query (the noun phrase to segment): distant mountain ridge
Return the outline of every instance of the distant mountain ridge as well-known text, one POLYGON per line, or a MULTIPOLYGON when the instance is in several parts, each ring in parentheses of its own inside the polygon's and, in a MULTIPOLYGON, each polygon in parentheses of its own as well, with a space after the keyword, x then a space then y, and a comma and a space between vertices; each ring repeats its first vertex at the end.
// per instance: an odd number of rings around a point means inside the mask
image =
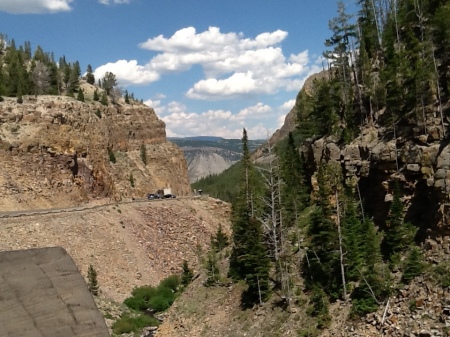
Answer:
MULTIPOLYGON (((196 136, 183 138, 173 137, 168 137, 169 141, 174 143, 182 149, 188 165, 188 173, 190 182, 193 183, 199 179, 214 174, 219 174, 236 162, 240 160, 242 151, 242 144, 240 139, 226 139, 221 137, 207 136, 196 136)), ((260 147, 266 140, 250 140, 248 144, 251 152, 260 147)))

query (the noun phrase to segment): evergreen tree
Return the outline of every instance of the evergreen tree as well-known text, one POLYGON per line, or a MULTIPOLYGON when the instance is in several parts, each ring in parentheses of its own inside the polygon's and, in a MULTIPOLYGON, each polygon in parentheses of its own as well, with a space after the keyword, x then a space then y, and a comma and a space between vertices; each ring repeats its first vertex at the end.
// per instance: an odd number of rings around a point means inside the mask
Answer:
POLYGON ((242 170, 242 181, 240 185, 240 190, 238 198, 232 205, 233 248, 230 259, 229 275, 236 280, 245 280, 248 286, 248 288, 243 295, 242 302, 246 305, 250 305, 266 299, 269 294, 269 260, 267 254, 267 249, 264 243, 261 225, 255 216, 254 193, 254 187, 252 184, 254 177, 252 173, 253 169, 250 159, 247 134, 244 128, 242 141, 243 145, 242 170))
POLYGON ((288 227, 292 226, 295 222, 300 212, 308 205, 309 199, 309 189, 304 168, 304 164, 298 149, 296 148, 292 132, 289 132, 286 145, 281 147, 277 152, 277 153, 280 158, 280 169, 281 179, 283 183, 281 188, 283 203, 283 220, 288 227))
POLYGON ((135 186, 135 181, 132 173, 130 173, 129 179, 130 183, 130 185, 133 189, 135 186))
POLYGON ((77 95, 77 100, 83 102, 85 101, 84 94, 82 89, 79 89, 77 95))
POLYGON ((140 157, 141 159, 145 166, 146 164, 147 166, 147 155, 146 148, 145 144, 141 144, 140 149, 140 157))
POLYGON ((102 105, 106 105, 104 106, 108 105, 108 98, 106 92, 104 91, 101 98, 101 101, 100 101, 102 105))
POLYGON ((78 61, 76 61, 72 66, 70 70, 68 87, 67 91, 68 95, 73 96, 74 92, 78 91, 79 87, 79 79, 81 75, 81 73, 80 66, 78 61))
POLYGON ((221 223, 219 225, 218 230, 214 236, 212 236, 211 240, 211 244, 212 246, 215 251, 220 252, 229 245, 229 243, 228 236, 223 232, 221 223))
POLYGON ((410 251, 405 262, 404 271, 402 277, 402 282, 408 283, 414 278, 422 274, 423 270, 424 272, 425 265, 423 261, 422 254, 418 247, 413 247, 410 251))
POLYGON ((329 301, 325 293, 322 288, 318 287, 314 287, 311 292, 311 307, 307 312, 313 317, 317 317, 317 327, 320 329, 326 328, 331 321, 331 317, 329 313, 329 301))
POLYGON ((107 95, 111 95, 113 92, 113 90, 117 85, 116 75, 111 72, 106 72, 102 80, 102 87, 106 92, 107 95))
POLYGON ((392 267, 398 266, 400 259, 400 254, 406 251, 407 248, 411 247, 414 243, 414 237, 417 230, 410 224, 404 222, 404 213, 403 215, 404 207, 400 197, 400 187, 398 181, 396 181, 393 193, 393 199, 386 222, 386 230, 383 242, 382 243, 382 248, 385 258, 391 262, 392 267))
POLYGON ((89 64, 87 67, 86 78, 86 82, 89 84, 94 85, 95 83, 95 77, 93 73, 91 65, 89 64))
POLYGON ((97 279, 97 273, 92 264, 90 264, 88 270, 88 287, 90 292, 95 296, 97 296, 99 291, 99 287, 97 279))
POLYGON ((346 197, 345 208, 342 221, 343 225, 343 232, 345 251, 347 276, 349 280, 356 281, 360 279, 360 272, 364 263, 364 245, 366 244, 364 241, 364 226, 358 214, 356 206, 350 191, 348 191, 346 197))
POLYGON ((125 90, 125 102, 126 104, 130 104, 130 102, 128 92, 129 91, 125 90))
POLYGON ((186 287, 192 280, 194 275, 192 270, 190 269, 187 261, 185 260, 184 259, 182 266, 181 284, 186 287))
POLYGON ((99 101, 98 89, 97 88, 94 90, 93 99, 95 101, 99 101))
POLYGON ((338 298, 342 289, 342 277, 339 250, 340 252, 338 231, 335 221, 334 210, 331 204, 331 199, 334 198, 334 190, 336 187, 336 173, 333 167, 326 164, 321 164, 317 173, 318 190, 315 210, 311 213, 309 226, 307 229, 307 233, 309 240, 308 248, 306 252, 303 271, 306 284, 308 289, 312 289, 317 286, 321 287, 332 299, 338 298))
POLYGON ((206 281, 205 282, 205 286, 212 286, 216 284, 217 284, 220 279, 220 272, 218 266, 217 255, 215 251, 211 250, 208 254, 206 263, 207 277, 206 281))

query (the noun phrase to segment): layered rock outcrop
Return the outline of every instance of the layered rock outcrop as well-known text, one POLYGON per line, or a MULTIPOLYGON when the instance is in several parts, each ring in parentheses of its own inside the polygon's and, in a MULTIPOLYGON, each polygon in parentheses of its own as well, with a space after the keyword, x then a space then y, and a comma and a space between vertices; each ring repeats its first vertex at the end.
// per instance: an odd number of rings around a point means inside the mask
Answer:
POLYGON ((6 98, 0 105, 0 195, 0 209, 7 210, 70 206, 101 198, 112 198, 116 200, 131 197, 139 197, 164 187, 171 187, 174 194, 184 195, 190 192, 186 161, 180 149, 166 140, 165 125, 156 115, 152 109, 142 104, 119 104, 104 106, 97 102, 83 103, 69 97, 59 96, 24 97, 24 104, 18 104, 15 98, 6 98), (142 158, 144 151, 146 164, 142 158))

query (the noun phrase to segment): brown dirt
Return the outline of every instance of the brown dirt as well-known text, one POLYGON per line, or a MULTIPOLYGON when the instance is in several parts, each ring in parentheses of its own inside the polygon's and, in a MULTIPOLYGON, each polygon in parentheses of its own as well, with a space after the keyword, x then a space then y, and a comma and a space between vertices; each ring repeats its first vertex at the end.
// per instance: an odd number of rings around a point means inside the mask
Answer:
POLYGON ((145 285, 156 285, 161 279, 181 270, 181 263, 185 258, 194 269, 199 269, 196 252, 197 246, 207 251, 211 235, 215 233, 220 222, 225 229, 229 231, 229 206, 219 200, 204 198, 188 198, 127 204, 117 204, 89 210, 43 215, 26 216, 15 218, 0 218, 0 251, 15 250, 42 247, 61 246, 67 250, 85 277, 90 263, 97 270, 101 294, 118 302, 126 298, 134 287, 145 285))

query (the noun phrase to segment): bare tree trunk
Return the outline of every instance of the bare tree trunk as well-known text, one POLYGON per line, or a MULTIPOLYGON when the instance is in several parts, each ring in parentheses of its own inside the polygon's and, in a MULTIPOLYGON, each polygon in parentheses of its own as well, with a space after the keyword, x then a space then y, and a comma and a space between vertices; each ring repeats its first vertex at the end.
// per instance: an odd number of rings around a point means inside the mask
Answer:
POLYGON ((259 297, 259 304, 261 305, 263 302, 262 301, 261 288, 260 290, 259 276, 257 276, 258 291, 259 297))
POLYGON ((340 255, 340 263, 342 279, 343 285, 344 299, 345 303, 347 300, 346 281, 345 277, 344 256, 342 239, 341 230, 340 219, 339 198, 337 190, 335 193, 336 199, 337 222, 338 230, 339 245, 340 255))
POLYGON ((360 191, 358 182, 357 181, 356 186, 358 194, 359 200, 363 222, 365 222, 365 217, 363 205, 362 199, 360 191))

